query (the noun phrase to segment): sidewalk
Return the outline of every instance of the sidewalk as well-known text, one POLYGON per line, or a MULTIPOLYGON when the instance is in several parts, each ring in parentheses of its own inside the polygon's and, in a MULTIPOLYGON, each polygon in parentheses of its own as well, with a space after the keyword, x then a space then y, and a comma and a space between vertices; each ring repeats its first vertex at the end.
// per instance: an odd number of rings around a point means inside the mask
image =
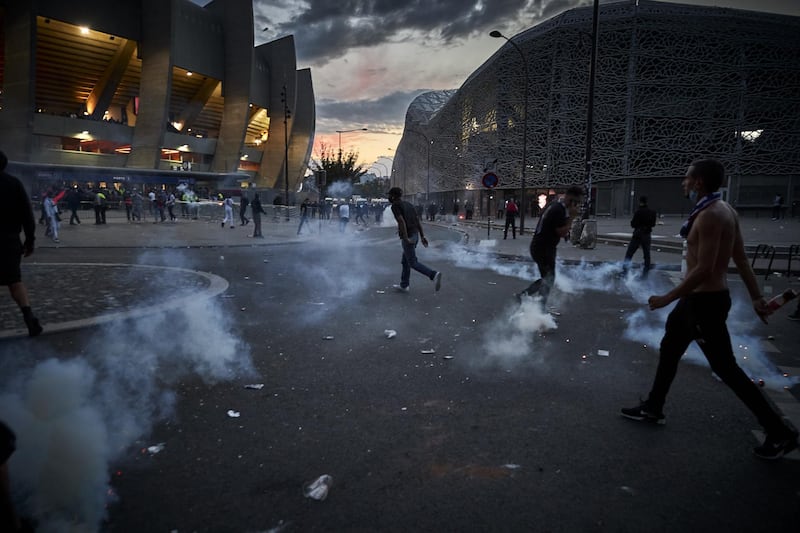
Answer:
MULTIPOLYGON (((788 266, 786 251, 791 245, 800 245, 800 219, 786 219, 774 221, 768 218, 741 218, 741 227, 748 255, 752 259, 754 251, 759 244, 774 246, 777 251, 771 270, 785 274, 788 266)), ((597 217, 597 243, 594 249, 583 249, 563 241, 558 248, 558 258, 565 261, 613 262, 622 261, 632 233, 628 218, 597 217)), ((490 226, 486 220, 435 223, 456 229, 468 235, 468 242, 492 252, 508 256, 519 256, 530 260, 528 249, 532 232, 538 220, 528 218, 526 222, 525 235, 512 239, 510 228, 507 239, 503 238, 504 220, 492 220, 490 226)), ((684 220, 678 217, 662 217, 652 233, 651 260, 659 268, 673 270, 680 267, 684 239, 678 235, 684 220)), ((765 273, 769 259, 759 258, 756 262, 755 269, 765 273)), ((800 255, 792 258, 792 271, 800 272, 800 255)), ((642 253, 639 249, 633 257, 634 264, 642 263, 642 253)))

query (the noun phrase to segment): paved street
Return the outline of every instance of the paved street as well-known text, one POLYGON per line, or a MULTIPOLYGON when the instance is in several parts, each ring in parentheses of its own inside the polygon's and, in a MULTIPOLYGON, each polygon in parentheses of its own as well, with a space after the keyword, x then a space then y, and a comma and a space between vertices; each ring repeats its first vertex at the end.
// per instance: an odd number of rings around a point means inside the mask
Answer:
MULTIPOLYGON (((660 269, 645 283, 616 277, 627 219, 598 221, 599 245, 591 251, 561 244, 562 263, 551 302, 556 324, 536 329, 549 318, 515 304, 512 296, 534 276, 527 253, 528 237, 504 240, 481 225, 430 225, 431 248, 418 250, 421 261, 444 272, 443 290, 435 295, 432 283, 414 272, 409 295, 391 291, 399 276, 400 247, 391 227, 350 227, 342 237, 335 226, 312 221, 312 233, 296 236, 296 221, 265 222, 263 241, 248 237, 252 227, 220 228, 217 220, 133 225, 112 217, 107 226, 65 226, 58 246, 44 239, 23 270, 47 333, 34 340, 23 337, 12 306, 0 305, 0 414, 21 430, 11 476, 53 506, 42 522, 78 521, 105 531, 595 531, 795 531, 800 513, 800 463, 797 452, 777 463, 763 463, 750 455, 759 438, 755 420, 690 350, 666 406, 666 427, 641 426, 616 414, 648 391, 665 315, 644 310, 647 295, 664 290, 679 276, 680 253, 653 252, 660 269), (334 479, 326 500, 304 498, 303 486, 325 473, 334 479)), ((797 427, 800 324, 786 320, 784 309, 766 327, 757 322, 734 275, 730 283, 736 302, 730 321, 735 347, 744 367, 797 427)), ((788 245, 800 241, 797 221, 744 220, 748 244, 788 245)), ((761 281, 774 292, 800 283, 786 274, 761 281)), ((658 226, 657 236, 674 243, 679 219, 658 226)))

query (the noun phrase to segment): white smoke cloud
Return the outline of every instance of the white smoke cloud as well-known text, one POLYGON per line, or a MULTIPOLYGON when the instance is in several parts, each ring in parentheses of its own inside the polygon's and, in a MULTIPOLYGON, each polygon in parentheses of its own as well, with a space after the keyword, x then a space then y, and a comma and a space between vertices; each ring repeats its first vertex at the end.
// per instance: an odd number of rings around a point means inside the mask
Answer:
POLYGON ((489 323, 484 332, 482 346, 485 359, 474 362, 479 366, 499 366, 505 368, 511 368, 519 364, 543 363, 543 353, 537 349, 536 342, 538 334, 558 328, 551 314, 543 312, 539 297, 523 296, 520 305, 508 307, 493 320, 489 323))
POLYGON ((346 181, 337 181, 328 185, 326 189, 326 193, 328 197, 335 198, 349 198, 353 193, 353 189, 352 184, 346 181))
MULTIPOLYGON (((800 382, 800 378, 793 376, 784 376, 768 358, 763 341, 753 332, 758 325, 758 319, 749 303, 735 298, 727 321, 735 357, 739 365, 751 379, 758 383, 762 380, 765 387, 775 390, 780 390, 800 382)), ((637 310, 626 318, 626 328, 623 334, 624 338, 652 346, 657 349, 663 336, 667 316, 675 304, 655 311, 644 309, 637 310)), ((681 361, 705 367, 710 369, 710 365, 697 344, 693 342, 689 346, 681 361)))
POLYGON ((147 437, 154 424, 169 417, 173 412, 175 397, 172 386, 185 375, 197 375, 208 383, 255 375, 248 348, 232 331, 232 319, 217 302, 199 296, 174 310, 155 311, 144 318, 115 322, 94 333, 86 345, 75 350, 80 356, 69 358, 69 354, 43 360, 31 368, 24 368, 25 360, 18 360, 17 369, 5 364, 7 381, 0 384, 0 416, 17 434, 17 450, 9 462, 12 485, 22 513, 36 519, 39 532, 98 531, 112 490, 109 477, 110 465, 130 450, 136 441, 147 437))

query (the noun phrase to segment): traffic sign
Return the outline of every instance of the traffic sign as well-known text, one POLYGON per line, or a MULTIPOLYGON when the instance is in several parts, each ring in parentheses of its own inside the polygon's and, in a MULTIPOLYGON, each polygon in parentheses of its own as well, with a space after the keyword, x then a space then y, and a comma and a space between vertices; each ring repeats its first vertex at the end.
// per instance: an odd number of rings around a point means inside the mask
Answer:
POLYGON ((483 176, 482 181, 483 186, 490 189, 495 187, 499 184, 499 179, 496 174, 492 172, 488 172, 483 176))

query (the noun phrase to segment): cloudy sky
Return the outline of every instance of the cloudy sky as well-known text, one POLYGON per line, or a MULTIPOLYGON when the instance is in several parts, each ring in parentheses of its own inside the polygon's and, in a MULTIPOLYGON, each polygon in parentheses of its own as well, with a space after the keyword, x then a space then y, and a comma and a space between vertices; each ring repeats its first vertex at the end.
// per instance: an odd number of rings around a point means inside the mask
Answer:
MULTIPOLYGON (((311 67, 316 99, 317 117, 315 155, 321 142, 338 147, 337 131, 368 127, 368 131, 342 134, 342 149, 359 151, 361 162, 368 166, 383 156, 391 157, 400 139, 407 107, 416 96, 426 91, 458 88, 472 72, 505 42, 487 35, 494 28, 509 37, 571 8, 591 4, 593 0, 253 0, 254 6, 256 45, 290 34, 294 34, 299 68, 311 67)), ((742 8, 800 16, 800 0, 684 0, 678 3, 742 8)), ((376 174, 385 174, 383 167, 376 166, 376 174)), ((202 6, 208 0, 192 0, 202 6)))

